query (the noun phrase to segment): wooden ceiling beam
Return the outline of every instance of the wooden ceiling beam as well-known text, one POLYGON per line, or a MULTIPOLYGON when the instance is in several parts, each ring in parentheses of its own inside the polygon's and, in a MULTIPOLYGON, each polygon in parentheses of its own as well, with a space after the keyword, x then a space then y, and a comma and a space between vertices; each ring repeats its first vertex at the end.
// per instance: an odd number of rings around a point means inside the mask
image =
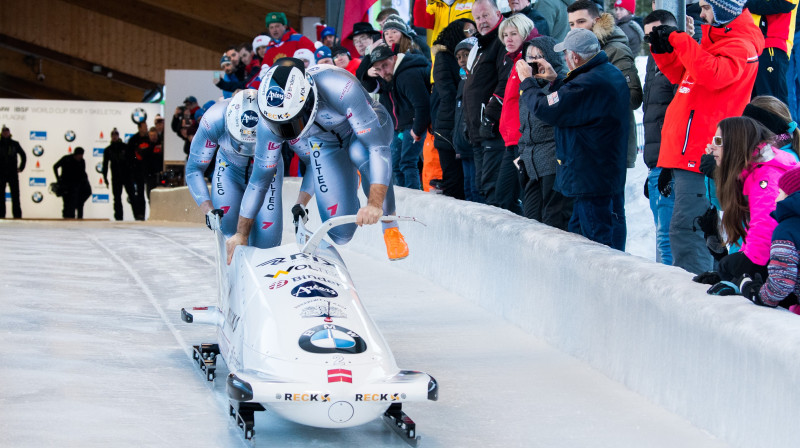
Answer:
POLYGON ((0 91, 6 92, 19 98, 36 99, 71 100, 87 100, 87 98, 75 95, 40 84, 5 74, 0 73, 0 91))

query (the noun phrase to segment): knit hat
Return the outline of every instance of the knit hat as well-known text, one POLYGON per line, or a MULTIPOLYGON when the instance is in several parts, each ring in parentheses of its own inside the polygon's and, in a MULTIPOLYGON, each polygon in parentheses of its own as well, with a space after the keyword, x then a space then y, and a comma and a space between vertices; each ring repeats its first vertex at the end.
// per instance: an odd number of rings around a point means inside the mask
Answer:
POLYGON ((467 50, 471 50, 473 46, 477 44, 477 38, 475 37, 470 37, 464 39, 457 44, 455 48, 455 52, 457 55, 458 51, 466 49, 467 50))
POLYGON ((615 7, 623 8, 630 12, 631 14, 635 14, 635 10, 636 4, 635 0, 616 0, 614 4, 615 7))
POLYGON ((280 23, 288 27, 288 21, 285 14, 281 12, 271 12, 266 15, 265 21, 268 28, 271 23, 280 23))
POLYGON ((322 59, 328 58, 332 58, 332 54, 330 49, 326 46, 320 46, 316 51, 314 55, 315 57, 316 62, 318 62, 322 59))
POLYGON ((350 53, 345 47, 338 45, 336 47, 335 45, 331 51, 332 56, 331 57, 335 58, 339 55, 341 54, 345 54, 349 57, 351 57, 350 53))
POLYGON ((224 55, 221 57, 220 64, 221 67, 227 64, 232 64, 231 58, 229 56, 225 55, 224 55))
POLYGON ((386 20, 383 24, 382 29, 384 32, 388 29, 393 29, 397 30, 406 36, 410 38, 411 36, 408 27, 404 21, 400 16, 392 14, 386 20))
POLYGON ((708 2, 712 8, 712 10, 714 17, 714 25, 724 25, 736 19, 742 12, 746 2, 746 0, 708 0, 708 2))
POLYGON ((800 190, 800 167, 796 167, 784 173, 780 178, 778 182, 779 189, 783 190, 787 196, 792 194, 800 190))

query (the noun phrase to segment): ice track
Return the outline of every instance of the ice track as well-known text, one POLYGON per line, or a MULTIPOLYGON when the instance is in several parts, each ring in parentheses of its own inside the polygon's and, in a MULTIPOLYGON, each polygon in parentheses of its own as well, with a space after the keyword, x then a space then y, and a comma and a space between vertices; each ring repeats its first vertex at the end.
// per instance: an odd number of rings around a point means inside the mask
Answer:
MULTIPOLYGON (((177 447, 247 447, 227 415, 227 398, 224 391, 225 364, 221 364, 215 384, 208 383, 191 360, 190 345, 214 340, 212 327, 187 325, 180 321, 180 307, 214 303, 215 285, 211 234, 206 228, 105 223, 2 221, 0 225, 0 356, 0 447, 177 447)), ((403 408, 415 421, 424 447, 719 447, 728 446, 683 419, 656 406, 575 359, 561 353, 492 314, 406 270, 402 262, 392 263, 345 250, 341 251, 370 315, 381 329, 401 368, 421 369, 433 375, 440 383, 440 401, 408 404, 403 408)), ((406 446, 378 420, 357 428, 334 430, 310 428, 291 423, 269 413, 256 414, 256 447, 406 446)))

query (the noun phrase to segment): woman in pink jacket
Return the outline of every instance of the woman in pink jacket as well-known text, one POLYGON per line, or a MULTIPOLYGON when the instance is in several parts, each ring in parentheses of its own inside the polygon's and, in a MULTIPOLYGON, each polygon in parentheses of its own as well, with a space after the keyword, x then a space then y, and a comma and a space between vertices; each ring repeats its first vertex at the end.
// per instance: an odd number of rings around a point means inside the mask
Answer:
POLYGON ((772 234, 778 223, 769 215, 776 207, 775 202, 778 192, 778 181, 783 173, 793 168, 797 163, 792 155, 770 145, 774 135, 760 123, 748 117, 734 117, 721 120, 711 144, 706 147, 706 152, 713 155, 717 165, 714 175, 718 197, 723 213, 721 223, 728 245, 742 239, 741 251, 726 256, 719 261, 719 281, 708 290, 708 294, 723 295, 738 294, 738 287, 732 282, 743 275, 754 277, 756 273, 766 278, 772 234))

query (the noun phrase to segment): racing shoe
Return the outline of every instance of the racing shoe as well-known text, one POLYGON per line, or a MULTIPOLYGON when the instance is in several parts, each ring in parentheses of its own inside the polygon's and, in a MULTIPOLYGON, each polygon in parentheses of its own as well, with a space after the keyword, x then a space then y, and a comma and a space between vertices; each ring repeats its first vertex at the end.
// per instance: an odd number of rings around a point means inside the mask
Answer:
POLYGON ((409 255, 409 251, 408 246, 398 228, 396 227, 391 227, 384 230, 384 238, 387 249, 388 258, 392 261, 399 260, 405 258, 409 255))

